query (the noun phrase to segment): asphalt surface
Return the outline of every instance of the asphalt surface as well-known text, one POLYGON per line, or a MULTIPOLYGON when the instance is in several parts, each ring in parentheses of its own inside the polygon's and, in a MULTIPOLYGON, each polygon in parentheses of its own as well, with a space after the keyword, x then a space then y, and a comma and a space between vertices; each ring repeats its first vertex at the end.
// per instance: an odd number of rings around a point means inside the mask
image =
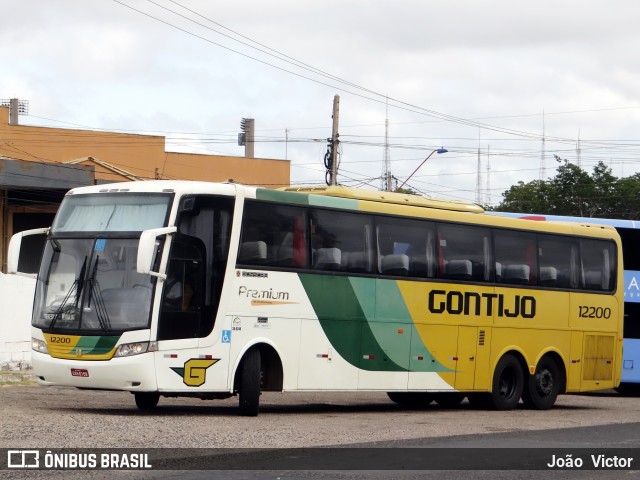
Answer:
MULTIPOLYGON (((178 449, 231 448, 255 449, 317 447, 374 447, 383 449, 381 455, 389 455, 388 449, 425 448, 445 448, 443 455, 451 455, 452 471, 415 471, 363 470, 335 471, 328 470, 290 471, 286 469, 270 471, 193 471, 178 473, 174 471, 62 471, 0 472, 5 478, 160 478, 164 479, 217 478, 247 479, 266 478, 285 480, 301 478, 490 478, 569 478, 640 478, 639 471, 563 471, 519 470, 520 465, 529 462, 514 456, 515 471, 474 471, 454 470, 465 466, 455 460, 458 448, 473 456, 476 449, 498 449, 502 452, 511 447, 523 449, 557 448, 559 452, 580 447, 601 450, 609 448, 640 448, 640 398, 625 397, 611 391, 587 395, 560 396, 554 409, 546 411, 527 410, 521 405, 513 411, 504 412, 475 410, 465 401, 457 408, 445 409, 434 404, 420 408, 401 407, 391 402, 384 393, 265 393, 261 399, 261 413, 255 419, 237 416, 237 399, 206 401, 195 399, 161 399, 157 410, 145 413, 137 409, 132 395, 122 392, 85 391, 60 387, 0 386, 0 402, 2 413, 0 448, 14 449, 103 448, 164 448, 168 456, 177 455, 178 449)), ((380 459, 373 458, 372 466, 380 459)))

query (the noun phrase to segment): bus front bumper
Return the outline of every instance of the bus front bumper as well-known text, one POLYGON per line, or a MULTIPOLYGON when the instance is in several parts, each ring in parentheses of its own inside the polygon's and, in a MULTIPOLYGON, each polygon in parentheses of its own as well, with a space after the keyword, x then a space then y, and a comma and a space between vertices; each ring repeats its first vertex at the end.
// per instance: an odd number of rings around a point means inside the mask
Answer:
POLYGON ((146 392, 157 391, 157 383, 155 374, 154 357, 153 353, 149 353, 101 361, 86 361, 54 358, 49 355, 32 351, 32 361, 34 373, 39 384, 44 385, 53 385, 92 389, 115 390, 137 392, 146 392))

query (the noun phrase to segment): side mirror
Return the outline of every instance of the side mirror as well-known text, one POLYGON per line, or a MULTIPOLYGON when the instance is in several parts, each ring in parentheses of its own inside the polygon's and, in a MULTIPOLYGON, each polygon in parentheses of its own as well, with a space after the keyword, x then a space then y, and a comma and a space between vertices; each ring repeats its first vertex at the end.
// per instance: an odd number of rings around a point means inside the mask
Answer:
POLYGON ((177 226, 152 229, 143 231, 141 235, 138 247, 137 264, 137 273, 146 274, 164 279, 166 278, 166 274, 162 274, 157 272, 152 271, 155 254, 157 250, 157 240, 159 236, 171 234, 175 233, 177 230, 177 226))
POLYGON ((8 250, 7 267, 7 273, 12 274, 17 274, 31 277, 34 275, 23 273, 18 271, 20 252, 23 238, 34 235, 47 235, 50 230, 49 226, 46 228, 42 228, 23 231, 15 234, 11 237, 8 250))

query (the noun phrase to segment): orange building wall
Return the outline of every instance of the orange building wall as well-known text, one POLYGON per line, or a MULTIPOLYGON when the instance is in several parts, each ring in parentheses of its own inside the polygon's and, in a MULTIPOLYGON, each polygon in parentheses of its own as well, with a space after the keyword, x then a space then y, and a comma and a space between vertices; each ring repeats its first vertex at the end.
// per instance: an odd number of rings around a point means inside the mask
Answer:
MULTIPOLYGON (((290 162, 286 160, 266 159, 251 159, 243 157, 189 154, 165 151, 165 137, 108 132, 14 125, 9 125, 9 107, 0 107, 0 156, 23 160, 63 163, 80 158, 93 157, 139 177, 150 179, 154 178, 211 181, 225 181, 231 179, 238 183, 275 188, 290 185, 290 162)), ((122 181, 127 179, 99 165, 95 165, 97 181, 122 181)), ((94 165, 89 161, 83 163, 94 165)))

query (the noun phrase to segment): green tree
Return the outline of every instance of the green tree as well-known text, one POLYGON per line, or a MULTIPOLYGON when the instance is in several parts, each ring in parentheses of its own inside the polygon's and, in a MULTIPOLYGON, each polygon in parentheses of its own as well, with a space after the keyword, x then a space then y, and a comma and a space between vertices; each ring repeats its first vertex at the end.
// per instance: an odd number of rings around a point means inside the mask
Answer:
POLYGON ((632 219, 640 219, 640 174, 622 178, 615 177, 609 167, 601 161, 595 166, 591 175, 576 165, 570 163, 565 159, 555 156, 558 165, 556 176, 545 181, 537 180, 526 183, 521 181, 503 193, 503 201, 493 210, 518 212, 591 217, 602 217, 632 219))

